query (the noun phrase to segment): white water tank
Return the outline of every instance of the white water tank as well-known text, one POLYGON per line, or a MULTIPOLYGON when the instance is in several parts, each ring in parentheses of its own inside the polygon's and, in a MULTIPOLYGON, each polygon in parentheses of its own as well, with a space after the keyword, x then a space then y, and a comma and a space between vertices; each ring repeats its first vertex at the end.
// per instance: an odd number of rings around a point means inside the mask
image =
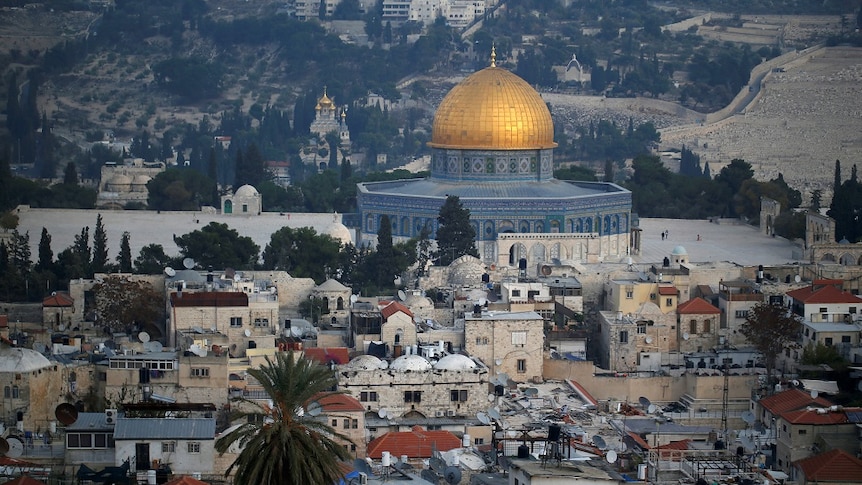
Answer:
POLYGON ((640 480, 646 480, 647 474, 647 465, 645 464, 640 464, 638 465, 637 474, 637 478, 640 480))
POLYGON ((382 451, 381 463, 383 467, 387 467, 391 466, 391 453, 388 451, 382 451))
POLYGON ((469 434, 465 433, 463 436, 462 441, 462 446, 465 448, 471 446, 471 437, 469 434))
POLYGON ((156 470, 147 470, 147 484, 150 485, 157 485, 157 481, 156 470))

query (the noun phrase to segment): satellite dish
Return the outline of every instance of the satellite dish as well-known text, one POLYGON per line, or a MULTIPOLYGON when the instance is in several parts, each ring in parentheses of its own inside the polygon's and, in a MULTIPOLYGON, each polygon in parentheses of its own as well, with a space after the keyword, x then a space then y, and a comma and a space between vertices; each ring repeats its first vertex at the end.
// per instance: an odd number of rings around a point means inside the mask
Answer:
POLYGON ((493 402, 495 399, 495 395, 493 394, 488 394, 488 400, 489 402, 493 402))
POLYGON ((6 453, 6 457, 15 458, 19 457, 23 454, 24 448, 23 443, 18 439, 13 437, 10 437, 6 440, 10 449, 6 453))
POLYGON ((138 338, 142 343, 146 343, 150 341, 150 336, 147 332, 143 331, 138 334, 138 338))
POLYGON ((55 416, 60 423, 66 426, 73 424, 78 418, 78 412, 77 408, 73 405, 69 403, 62 403, 55 408, 55 416))
POLYGON ((499 411, 496 407, 492 407, 487 410, 487 413, 490 418, 498 421, 502 419, 499 411))
POLYGON ((801 276, 799 275, 795 275, 794 280, 797 283, 801 282, 801 276))
POLYGON ((244 330, 244 334, 246 337, 250 337, 252 333, 250 329, 246 329, 244 330))
POLYGON ((316 416, 320 415, 323 410, 322 406, 321 405, 318 401, 313 401, 308 405, 307 412, 310 416, 316 416))
POLYGON ((539 392, 537 388, 534 388, 530 387, 532 388, 527 388, 524 390, 524 394, 529 397, 537 396, 539 392))
POLYGON ((755 415, 750 411, 746 411, 742 413, 741 418, 743 421, 749 425, 753 424, 755 420, 755 415))
POLYGON ((653 404, 649 404, 647 408, 647 412, 651 414, 655 413, 656 409, 656 405, 653 404))
POLYGON ((208 349, 205 347, 201 347, 200 351, 196 354, 200 357, 206 357, 208 354, 208 349))
POLYGON ((812 389, 810 392, 810 397, 813 399, 817 399, 819 395, 819 393, 816 389, 812 389))
POLYGON ((402 301, 406 301, 406 293, 402 290, 398 290, 397 295, 398 300, 402 301))
POLYGON ((116 349, 116 345, 114 341, 109 339, 104 342, 104 346, 109 349, 114 350, 116 349))
POLYGON ((290 327, 290 332, 291 336, 296 337, 301 337, 302 333, 302 329, 301 329, 297 327, 290 327))
POLYGON ((173 277, 176 276, 176 270, 171 267, 165 267, 164 270, 163 269, 165 275, 169 277, 173 277))
POLYGON ((1 437, 0 438, 0 454, 6 455, 8 453, 9 449, 9 445, 6 439, 1 437))
POLYGON ((155 341, 149 341, 145 346, 145 348, 151 352, 160 352, 163 350, 163 346, 161 342, 155 341))
POLYGON ((497 373, 497 378, 501 385, 506 386, 508 386, 509 377, 507 373, 499 373, 498 375, 497 373))
POLYGON ((624 452, 627 450, 627 446, 625 442, 620 442, 619 447, 618 447, 620 452, 624 452))
POLYGON ((191 327, 193 332, 199 334, 205 333, 202 327, 198 326, 194 326, 192 327, 191 327))
POLYGON ((606 449, 607 445, 603 438, 599 435, 595 435, 592 439, 596 447, 602 450, 606 449))
POLYGON ((192 344, 189 348, 188 351, 194 354, 198 356, 201 349, 200 345, 196 344, 192 344))
POLYGON ((233 281, 236 282, 240 282, 241 278, 241 275, 239 274, 234 274, 232 278, 233 281))
POLYGON ((647 336, 645 337, 645 341, 647 344, 651 344, 653 341, 653 337, 651 336, 647 336))
POLYGON ((618 457, 617 456, 617 452, 613 450, 609 450, 611 451, 608 451, 605 458, 608 463, 612 464, 616 462, 618 457))
POLYGON ((353 303, 355 303, 358 299, 358 295, 354 294, 351 294, 350 298, 350 302, 353 303))
POLYGON ((547 265, 543 265, 541 268, 541 271, 542 275, 547 276, 548 276, 552 273, 552 269, 551 267, 547 265))
POLYGON ((687 333, 684 333, 682 337, 683 337, 684 340, 689 340, 690 338, 690 334, 686 332, 687 333))
POLYGON ((651 403, 649 399, 643 396, 642 396, 640 397, 639 398, 639 402, 641 406, 645 409, 649 407, 651 403))
POLYGON ((486 413, 482 412, 478 412, 476 416, 479 421, 483 424, 486 425, 490 424, 491 421, 489 417, 486 413))
POLYGON ((444 474, 445 479, 447 484, 454 485, 460 483, 462 475, 461 471, 458 467, 450 466, 445 469, 444 474))
POLYGON ((183 259, 182 263, 184 267, 184 268, 189 269, 189 270, 194 268, 196 264, 195 260, 192 258, 186 257, 188 258, 183 259))

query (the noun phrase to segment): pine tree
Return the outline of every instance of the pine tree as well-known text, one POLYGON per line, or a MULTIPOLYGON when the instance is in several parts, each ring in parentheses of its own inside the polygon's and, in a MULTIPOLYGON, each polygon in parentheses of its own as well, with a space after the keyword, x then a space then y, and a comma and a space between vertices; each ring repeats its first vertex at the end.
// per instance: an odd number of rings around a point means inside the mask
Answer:
POLYGON ((476 233, 470 221, 470 212, 461 203, 459 197, 449 195, 441 207, 437 219, 439 225, 436 236, 438 250, 437 255, 438 265, 447 266, 456 259, 465 255, 469 255, 479 258, 475 243, 476 233))
POLYGON ((75 162, 68 162, 65 168, 64 173, 64 179, 63 184, 71 186, 78 186, 78 177, 75 162))
POLYGON ((122 235, 119 254, 117 260, 119 267, 119 271, 122 273, 132 273, 132 258, 130 246, 130 234, 128 231, 124 231, 122 235))
POLYGON ((91 271, 94 273, 102 273, 106 271, 108 259, 108 247, 107 236, 103 224, 101 214, 98 214, 97 221, 93 235, 93 245, 91 267, 91 271))
POLYGON ((52 239, 47 229, 43 227, 38 248, 38 261, 36 265, 36 270, 41 271, 49 271, 53 269, 53 252, 51 246, 52 239))

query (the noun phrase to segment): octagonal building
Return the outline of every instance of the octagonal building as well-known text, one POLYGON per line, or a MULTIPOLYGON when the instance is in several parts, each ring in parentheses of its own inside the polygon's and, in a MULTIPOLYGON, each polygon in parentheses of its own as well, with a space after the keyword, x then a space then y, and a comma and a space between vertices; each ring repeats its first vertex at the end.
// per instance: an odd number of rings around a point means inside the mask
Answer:
POLYGON ((438 107, 433 124, 431 174, 430 178, 358 183, 359 241, 374 242, 382 215, 389 215, 393 237, 403 239, 416 236, 426 224, 436 234, 438 213, 448 195, 458 196, 463 206, 470 211, 481 259, 488 264, 516 266, 522 258, 532 270, 555 262, 616 260, 628 254, 631 217, 631 192, 613 183, 560 181, 553 177, 554 126, 548 107, 537 91, 515 74, 496 66, 493 52, 490 66, 471 75, 451 90, 438 107))

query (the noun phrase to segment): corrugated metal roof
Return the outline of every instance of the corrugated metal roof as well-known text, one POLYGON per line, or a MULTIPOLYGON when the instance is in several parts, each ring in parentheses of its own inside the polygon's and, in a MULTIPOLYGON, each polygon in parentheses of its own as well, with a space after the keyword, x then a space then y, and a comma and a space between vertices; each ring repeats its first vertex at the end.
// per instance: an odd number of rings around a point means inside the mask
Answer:
POLYGON ((214 418, 119 418, 115 426, 114 437, 115 441, 145 439, 183 439, 210 440, 214 439, 216 422, 214 418))

